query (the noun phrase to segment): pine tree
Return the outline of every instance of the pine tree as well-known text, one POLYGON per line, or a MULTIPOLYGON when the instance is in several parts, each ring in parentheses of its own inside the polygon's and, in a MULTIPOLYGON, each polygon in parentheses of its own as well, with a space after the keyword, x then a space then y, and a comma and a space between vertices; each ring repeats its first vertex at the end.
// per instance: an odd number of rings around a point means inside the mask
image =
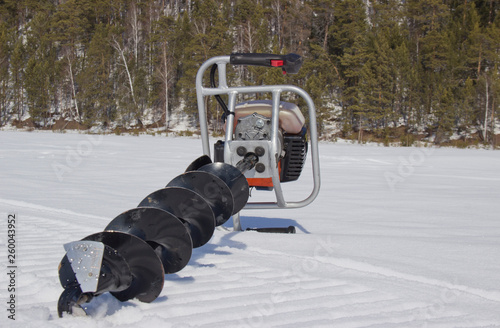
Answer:
POLYGON ((45 6, 43 10, 39 10, 30 22, 28 30, 30 31, 27 37, 27 47, 28 61, 25 70, 25 86, 30 115, 36 123, 46 126, 49 120, 51 107, 54 104, 55 92, 54 86, 50 83, 55 80, 56 68, 55 62, 56 58, 55 49, 49 37, 50 26, 49 23, 51 14, 54 9, 50 6, 45 6))
POLYGON ((51 38, 59 44, 60 57, 58 62, 61 68, 61 82, 60 87, 64 87, 63 97, 69 99, 69 108, 63 109, 68 112, 70 117, 80 121, 81 117, 77 99, 77 92, 76 77, 79 73, 80 63, 83 56, 79 55, 79 52, 88 47, 89 38, 88 33, 90 26, 89 18, 85 9, 85 1, 80 1, 70 0, 58 6, 56 11, 51 18, 51 38))
POLYGON ((250 0, 242 0, 236 2, 232 21, 236 32, 236 43, 235 41, 236 52, 261 52, 265 51, 267 44, 267 27, 265 23, 265 14, 264 9, 261 4, 255 2, 250 0))
POLYGON ((371 32, 368 35, 366 62, 362 70, 360 85, 364 100, 363 105, 363 115, 368 121, 369 127, 377 129, 386 127, 390 118, 391 106, 393 102, 391 62, 390 49, 387 41, 384 36, 379 36, 371 32))
POLYGON ((119 100, 114 92, 114 86, 115 82, 113 74, 113 65, 114 63, 113 50, 110 44, 112 36, 112 27, 102 24, 98 24, 88 48, 87 54, 81 70, 75 79, 80 89, 77 95, 77 101, 79 102, 84 123, 90 125, 98 121, 104 122, 106 125, 117 118, 117 105, 119 100))
POLYGON ((455 83, 449 66, 452 61, 452 39, 449 32, 450 18, 449 9, 446 4, 438 0, 430 0, 418 1, 412 0, 407 3, 407 18, 409 22, 410 42, 412 46, 409 53, 416 68, 417 82, 413 91, 414 97, 419 102, 415 104, 417 117, 417 121, 424 123, 427 118, 435 118, 428 122, 430 130, 436 130, 441 137, 442 134, 444 140, 451 131, 448 111, 453 109, 447 103, 440 92, 451 92, 455 83))
POLYGON ((320 45, 326 52, 329 38, 331 37, 330 32, 330 27, 333 23, 335 17, 334 2, 329 0, 313 0, 310 5, 311 9, 311 33, 310 37, 314 43, 320 45))
POLYGON ((395 47, 394 51, 392 52, 391 61, 394 65, 393 94, 394 98, 393 115, 394 119, 402 118, 403 121, 408 131, 416 131, 418 126, 422 123, 422 119, 418 116, 418 112, 414 109, 419 106, 418 95, 418 91, 420 90, 416 66, 412 64, 410 53, 408 48, 407 41, 403 41, 400 45, 395 47))
MULTIPOLYGON (((226 14, 215 0, 194 2, 192 10, 192 17, 184 16, 182 31, 183 37, 187 41, 184 46, 184 53, 182 59, 183 72, 180 81, 180 86, 183 91, 181 95, 185 101, 186 111, 189 114, 195 113, 197 108, 196 103, 196 96, 194 88, 193 88, 197 71, 201 64, 208 59, 214 56, 231 53, 233 46, 232 39, 227 28, 225 23, 227 18, 226 14)), ((217 117, 216 106, 215 102, 209 102, 209 120, 213 117, 217 117)))
POLYGON ((18 38, 19 39, 15 40, 12 52, 10 59, 10 63, 12 92, 12 99, 14 103, 14 111, 17 117, 18 122, 19 120, 20 122, 24 114, 24 110, 25 94, 24 84, 25 76, 24 69, 26 54, 22 39, 18 38))
POLYGON ((343 128, 344 134, 349 133, 354 125, 362 130, 364 108, 362 103, 363 99, 363 94, 359 87, 363 66, 366 60, 366 35, 367 27, 365 11, 365 7, 362 0, 349 0, 343 1, 335 0, 336 16, 334 23, 330 28, 330 33, 332 37, 328 43, 329 52, 332 54, 334 65, 339 68, 340 74, 343 84, 341 93, 343 128))
POLYGON ((374 100, 376 105, 378 119, 374 122, 377 129, 381 128, 385 130, 391 123, 394 128, 399 124, 399 120, 403 116, 404 104, 408 89, 406 78, 409 71, 409 56, 406 37, 408 33, 405 25, 400 23, 403 21, 403 9, 402 2, 397 0, 373 1, 369 17, 371 28, 368 34, 370 38, 369 49, 372 59, 373 66, 375 71, 377 96, 374 100))
POLYGON ((6 24, 2 24, 0 21, 0 126, 3 126, 7 120, 9 115, 10 109, 9 103, 11 98, 11 93, 9 73, 10 56, 9 41, 9 37, 6 24))

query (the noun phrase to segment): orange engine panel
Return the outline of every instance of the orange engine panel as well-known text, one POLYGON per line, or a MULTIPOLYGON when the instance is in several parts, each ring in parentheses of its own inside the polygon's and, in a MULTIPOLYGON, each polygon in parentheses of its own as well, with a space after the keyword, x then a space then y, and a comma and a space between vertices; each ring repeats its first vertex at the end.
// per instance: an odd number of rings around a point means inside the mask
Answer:
MULTIPOLYGON (((273 185, 272 178, 270 177, 268 178, 247 178, 247 180, 250 188, 251 187, 273 187, 273 185)), ((279 175, 281 178, 281 162, 282 161, 278 162, 278 169, 279 175)))

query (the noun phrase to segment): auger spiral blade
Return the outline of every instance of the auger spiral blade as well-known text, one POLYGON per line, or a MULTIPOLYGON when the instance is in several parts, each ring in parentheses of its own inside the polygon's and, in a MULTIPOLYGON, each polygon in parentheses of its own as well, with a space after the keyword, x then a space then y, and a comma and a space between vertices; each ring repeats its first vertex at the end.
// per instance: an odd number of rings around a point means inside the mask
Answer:
POLYGON ((156 253, 162 261, 165 273, 174 273, 179 271, 187 265, 192 253, 192 241, 187 229, 181 221, 172 214, 159 208, 147 207, 139 207, 127 211, 119 215, 109 223, 105 230, 119 231, 134 235, 144 240, 154 249, 156 253))
POLYGON ((194 171, 198 170, 200 168, 205 165, 213 163, 210 157, 206 155, 202 155, 195 160, 186 168, 185 172, 194 171))
POLYGON ((207 164, 199 168, 198 171, 208 172, 220 178, 230 189, 233 196, 234 204, 232 212, 233 215, 239 212, 246 204, 248 200, 249 196, 249 186, 247 181, 243 173, 232 165, 220 162, 215 163, 207 164))
MULTIPOLYGON (((98 241, 110 247, 123 257, 130 270, 132 276, 132 280, 128 288, 118 291, 109 290, 118 300, 123 301, 135 298, 143 302, 149 303, 158 297, 163 287, 164 277, 164 272, 162 263, 160 259, 153 249, 143 240, 133 235, 116 231, 104 231, 86 237, 82 240, 98 241)), ((102 274, 106 275, 114 275, 121 279, 121 274, 112 267, 109 271, 102 274)))
POLYGON ((210 173, 222 180, 229 188, 233 197, 233 207, 231 215, 238 213, 247 203, 249 196, 249 186, 244 173, 247 170, 252 168, 258 161, 258 157, 253 154, 245 158, 245 162, 241 165, 241 170, 229 164, 220 162, 213 163, 209 156, 205 155, 199 157, 195 160, 187 167, 186 172, 193 171, 198 171, 210 173))
POLYGON ((215 216, 216 226, 224 224, 232 215, 234 204, 232 192, 226 183, 215 175, 208 172, 198 171, 190 171, 178 176, 168 183, 166 187, 180 187, 192 190, 199 194, 210 206, 215 216))
POLYGON ((194 248, 200 247, 208 242, 212 236, 215 229, 215 217, 211 207, 204 198, 194 191, 186 188, 176 187, 166 187, 150 194, 140 202, 139 207, 154 207, 159 208, 171 213, 181 220, 185 224, 189 231, 194 248))

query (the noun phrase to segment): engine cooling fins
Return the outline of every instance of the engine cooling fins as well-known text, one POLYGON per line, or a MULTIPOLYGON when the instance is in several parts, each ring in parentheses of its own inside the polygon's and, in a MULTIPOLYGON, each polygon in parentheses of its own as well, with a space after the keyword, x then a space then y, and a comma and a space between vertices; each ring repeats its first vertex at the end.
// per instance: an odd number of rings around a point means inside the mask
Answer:
POLYGON ((58 314, 86 315, 83 305, 99 295, 108 292, 121 301, 126 301, 134 298, 147 303, 155 300, 162 291, 165 275, 177 272, 186 266, 190 259, 193 248, 201 247, 210 240, 216 227, 226 222, 232 215, 237 213, 245 206, 249 196, 248 183, 241 170, 228 164, 212 162, 208 156, 202 156, 188 166, 186 172, 176 177, 168 183, 166 187, 153 192, 144 198, 137 207, 123 212, 113 219, 102 231, 65 245, 66 253, 59 265, 59 279, 64 290, 60 296, 58 303, 58 314))

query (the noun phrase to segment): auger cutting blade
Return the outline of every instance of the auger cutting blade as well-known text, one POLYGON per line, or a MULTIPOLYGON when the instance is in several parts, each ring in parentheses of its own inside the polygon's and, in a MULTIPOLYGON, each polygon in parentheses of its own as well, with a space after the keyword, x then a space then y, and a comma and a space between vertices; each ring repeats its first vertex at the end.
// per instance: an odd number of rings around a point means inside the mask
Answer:
MULTIPOLYGON (((96 292, 98 289, 99 278, 105 249, 105 245, 103 243, 91 241, 76 241, 63 245, 66 251, 66 255, 61 264, 60 268, 72 269, 73 272, 82 292, 96 292), (71 267, 72 268, 67 268, 65 261, 67 258, 71 267)), ((61 284, 65 287, 64 283, 68 283, 61 280, 61 284)), ((62 271, 60 269, 60 279, 64 277, 61 276, 62 271)))
POLYGON ((231 165, 224 163, 218 162, 205 165, 199 168, 198 171, 208 172, 218 177, 226 183, 232 192, 234 203, 232 214, 236 214, 245 206, 248 201, 249 195, 249 186, 247 181, 244 175, 238 169, 231 165))
POLYGON ((78 280, 77 282, 76 274, 73 270, 72 265, 71 267, 71 262, 67 255, 65 255, 61 261, 58 268, 59 279, 62 287, 66 289, 67 288, 71 286, 78 285, 79 285, 78 280))
POLYGON ((91 296, 82 293, 81 288, 77 285, 69 287, 63 291, 59 298, 57 310, 58 310, 58 315, 61 319, 64 313, 66 313, 77 316, 86 316, 86 311, 80 306, 90 300, 91 296))
POLYGON ((59 317, 63 317, 63 313, 80 316, 84 316, 87 314, 81 306, 84 303, 90 298, 85 297, 76 278, 76 275, 71 266, 70 261, 65 254, 58 268, 60 282, 64 289, 59 298, 57 308, 59 317))
POLYGON ((101 242, 88 241, 79 241, 64 245, 68 251, 61 261, 59 268, 59 276, 60 282, 64 289, 58 301, 58 313, 60 317, 65 313, 76 315, 85 315, 85 312, 81 306, 81 304, 88 302, 94 297, 108 291, 121 291, 126 289, 132 284, 132 275, 129 267, 124 258, 115 250, 101 242), (92 244, 100 244, 96 249, 92 244))
MULTIPOLYGON (((136 298, 143 302, 151 302, 157 298, 163 288, 164 276, 164 272, 162 263, 160 259, 153 249, 143 240, 133 235, 117 231, 104 231, 86 237, 82 240, 89 240, 101 242, 116 251, 125 261, 130 269, 132 280, 130 286, 122 291, 110 291, 118 300, 123 301, 136 298)), ((112 269, 107 274, 114 274, 119 276, 119 273, 112 269)))
POLYGON ((99 295, 108 291, 121 291, 129 287, 132 281, 132 275, 129 267, 124 258, 114 249, 107 245, 104 245, 104 249, 102 253, 101 263, 98 272, 94 268, 88 267, 88 263, 85 263, 84 256, 73 253, 68 253, 64 256, 59 265, 59 277, 61 285, 65 289, 75 285, 79 285, 83 292, 88 292, 94 295, 99 295))
POLYGON ((215 229, 215 218, 211 207, 204 198, 194 191, 186 188, 176 187, 167 187, 156 191, 147 196, 137 207, 154 207, 162 209, 173 214, 187 224, 194 248, 199 247, 207 243, 212 236, 215 229))
POLYGON ((168 183, 167 187, 183 187, 194 191, 204 198, 211 207, 215 216, 216 226, 223 224, 231 217, 234 205, 233 196, 227 184, 215 175, 208 172, 198 171, 190 171, 178 176, 168 183))
POLYGON ((187 229, 181 221, 172 214, 159 208, 149 207, 139 207, 127 211, 119 215, 109 223, 105 230, 119 231, 134 235, 146 241, 155 251, 162 261, 165 273, 174 273, 179 271, 187 265, 192 253, 192 241, 187 229))

